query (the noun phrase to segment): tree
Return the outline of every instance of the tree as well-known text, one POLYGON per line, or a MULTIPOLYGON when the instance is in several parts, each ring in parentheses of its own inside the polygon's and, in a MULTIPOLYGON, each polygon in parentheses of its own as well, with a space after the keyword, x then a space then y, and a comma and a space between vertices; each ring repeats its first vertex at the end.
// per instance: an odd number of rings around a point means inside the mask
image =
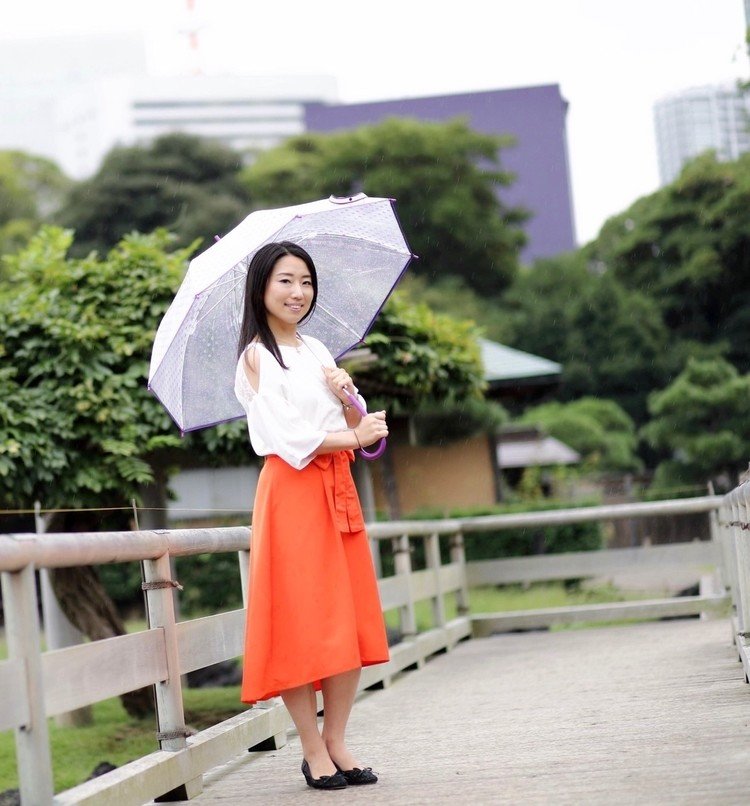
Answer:
POLYGON ((638 440, 634 423, 624 410, 613 401, 589 397, 585 397, 568 403, 551 402, 526 410, 519 422, 540 426, 546 432, 565 443, 581 454, 589 469, 624 472, 638 470, 642 465, 635 452, 638 440))
POLYGON ((519 249, 523 244, 522 211, 504 205, 497 194, 512 181, 511 175, 500 168, 499 152, 510 140, 473 132, 462 120, 439 124, 392 118, 379 124, 333 134, 307 134, 294 137, 280 146, 264 153, 243 172, 243 180, 257 206, 281 206, 330 195, 348 196, 358 192, 397 199, 399 215, 411 247, 420 257, 413 270, 431 279, 456 274, 485 297, 499 293, 515 275, 519 249))
POLYGON ((742 372, 750 371, 750 343, 746 337, 750 319, 750 153, 735 162, 720 162, 710 152, 688 164, 672 184, 638 201, 627 210, 607 222, 596 240, 584 251, 604 271, 613 274, 625 287, 648 295, 658 306, 673 343, 681 343, 683 355, 692 352, 695 345, 710 345, 719 350, 742 372))
POLYGON ((503 298, 503 307, 514 331, 511 345, 563 364, 562 398, 569 400, 584 396, 611 398, 640 424, 647 419, 646 402, 651 390, 664 386, 680 368, 681 353, 671 350, 667 330, 662 321, 658 305, 644 293, 628 289, 609 273, 599 274, 580 251, 559 258, 540 261, 531 269, 523 271, 503 298))
MULTIPOLYGON (((165 250, 170 240, 166 233, 129 237, 103 260, 91 255, 81 261, 67 258, 72 233, 47 227, 18 255, 6 258, 10 283, 0 291, 0 355, 5 361, 0 373, 0 503, 28 507, 37 499, 50 508, 123 507, 132 497, 142 501, 143 486, 158 480, 164 486, 170 470, 188 450, 194 457, 213 453, 201 437, 181 440, 160 405, 146 390, 148 360, 154 332, 182 276, 190 246, 172 253, 165 250)), ((58 599, 70 621, 93 640, 123 633, 125 628, 91 568, 54 570, 51 578, 58 599)), ((128 528, 128 518, 121 512, 104 517, 85 512, 59 514, 51 528, 56 531, 92 531, 98 528, 128 528)), ((221 462, 246 451, 247 439, 239 423, 222 429, 221 462)), ((124 703, 131 713, 140 714, 149 707, 148 699, 138 695, 128 695, 124 703)))
POLYGON ((514 330, 509 316, 502 306, 477 293, 459 276, 451 275, 430 280, 423 275, 417 275, 409 272, 399 285, 399 292, 414 305, 424 303, 434 312, 444 314, 456 319, 473 322, 480 333, 487 338, 505 343, 514 338, 514 330))
POLYGON ((397 291, 381 313, 365 343, 379 359, 370 367, 365 367, 357 374, 358 384, 367 389, 373 406, 385 406, 392 414, 413 414, 426 407, 459 405, 469 399, 482 400, 485 386, 480 352, 473 323, 459 321, 447 316, 434 313, 424 304, 415 305, 397 291))
POLYGON ((655 448, 669 452, 670 457, 658 466, 654 482, 657 487, 712 482, 718 490, 729 490, 734 486, 738 472, 746 466, 750 456, 750 375, 741 375, 729 362, 722 360, 705 361, 690 359, 684 371, 665 389, 654 393, 648 401, 652 419, 642 430, 644 438, 655 448))
POLYGON ((41 223, 59 208, 70 181, 52 161, 17 150, 0 150, 0 254, 16 251, 28 241, 41 223))
POLYGON ((75 254, 82 255, 91 250, 107 251, 132 231, 148 233, 158 228, 166 228, 177 234, 177 243, 183 247, 199 239, 204 241, 231 228, 249 213, 249 196, 238 180, 241 163, 240 155, 219 143, 189 135, 176 133, 162 136, 148 146, 117 147, 108 154, 96 175, 74 187, 56 220, 76 231, 75 254))

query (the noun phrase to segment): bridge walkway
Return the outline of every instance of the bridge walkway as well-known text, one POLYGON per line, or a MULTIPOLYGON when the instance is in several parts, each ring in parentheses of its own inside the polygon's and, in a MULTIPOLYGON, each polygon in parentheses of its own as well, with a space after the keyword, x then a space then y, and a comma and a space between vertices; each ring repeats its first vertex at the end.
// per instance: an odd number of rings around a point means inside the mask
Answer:
POLYGON ((418 673, 405 672, 388 689, 365 693, 355 706, 350 725, 352 747, 382 777, 377 785, 321 794, 306 787, 299 769, 301 748, 294 735, 282 750, 242 754, 204 776, 204 792, 190 804, 310 804, 310 797, 386 806, 469 803, 474 804, 747 804, 750 757, 750 697, 726 621, 691 619, 585 629, 507 634, 463 642, 453 652, 435 657, 418 673))

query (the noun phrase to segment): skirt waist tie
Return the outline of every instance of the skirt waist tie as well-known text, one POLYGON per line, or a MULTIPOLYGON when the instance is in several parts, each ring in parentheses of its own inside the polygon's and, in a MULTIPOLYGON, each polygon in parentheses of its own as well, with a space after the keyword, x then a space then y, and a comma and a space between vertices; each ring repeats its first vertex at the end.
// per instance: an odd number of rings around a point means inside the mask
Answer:
POLYGON ((328 454, 316 455, 312 462, 323 471, 327 471, 332 467, 333 473, 323 472, 323 481, 326 494, 333 519, 341 533, 359 532, 365 528, 364 520, 355 485, 350 471, 349 464, 354 461, 354 452, 346 450, 328 454))

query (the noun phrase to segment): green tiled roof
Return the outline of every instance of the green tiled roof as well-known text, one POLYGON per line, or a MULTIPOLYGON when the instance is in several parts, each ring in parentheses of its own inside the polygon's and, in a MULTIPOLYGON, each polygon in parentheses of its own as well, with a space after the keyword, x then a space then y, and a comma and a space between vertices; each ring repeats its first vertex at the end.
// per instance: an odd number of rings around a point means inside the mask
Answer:
POLYGON ((556 362, 531 354, 485 339, 479 338, 479 342, 485 373, 485 379, 488 383, 527 379, 547 378, 551 380, 560 375, 562 371, 562 366, 556 362))

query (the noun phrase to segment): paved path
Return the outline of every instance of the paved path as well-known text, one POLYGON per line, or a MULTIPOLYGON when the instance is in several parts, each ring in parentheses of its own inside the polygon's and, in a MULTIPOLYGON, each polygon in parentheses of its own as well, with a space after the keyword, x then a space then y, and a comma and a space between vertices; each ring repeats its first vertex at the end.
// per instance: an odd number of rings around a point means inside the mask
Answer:
POLYGON ((689 620, 583 630, 514 634, 464 642, 449 654, 436 657, 421 671, 406 673, 387 690, 367 694, 356 704, 350 725, 352 745, 382 776, 375 786, 325 793, 307 789, 299 769, 300 751, 296 736, 279 752, 244 754, 206 776, 204 792, 193 804, 281 806, 316 802, 400 806, 427 804, 639 804, 747 804, 750 800, 750 692, 730 643, 728 622, 689 620))

